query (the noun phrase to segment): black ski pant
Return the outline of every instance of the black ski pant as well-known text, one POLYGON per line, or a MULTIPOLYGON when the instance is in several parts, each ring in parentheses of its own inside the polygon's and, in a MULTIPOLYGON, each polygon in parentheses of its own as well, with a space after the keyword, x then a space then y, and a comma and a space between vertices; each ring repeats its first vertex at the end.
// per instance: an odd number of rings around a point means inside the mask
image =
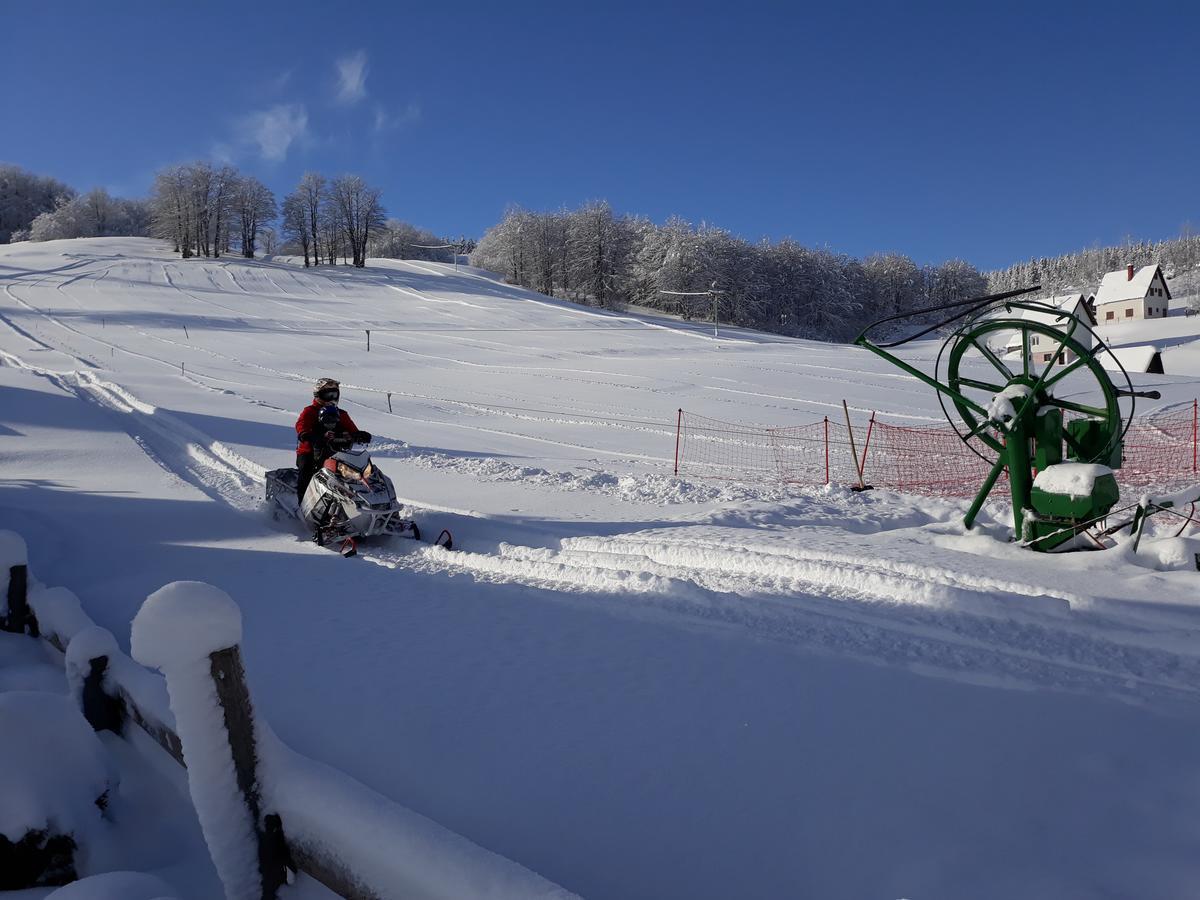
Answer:
POLYGON ((297 492, 298 502, 302 502, 306 490, 317 468, 317 462, 313 453, 297 453, 296 460, 296 467, 298 471, 297 492))

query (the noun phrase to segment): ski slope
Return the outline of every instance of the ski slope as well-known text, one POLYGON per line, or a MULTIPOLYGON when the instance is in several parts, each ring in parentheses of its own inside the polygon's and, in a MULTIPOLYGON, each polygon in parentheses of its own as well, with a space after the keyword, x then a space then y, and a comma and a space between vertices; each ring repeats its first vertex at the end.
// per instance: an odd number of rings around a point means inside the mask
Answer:
MULTIPOLYGON (((727 420, 790 426, 849 409, 912 425, 942 421, 933 392, 862 350, 662 318, 591 310, 502 284, 485 273, 426 263, 375 261, 366 269, 304 269, 293 260, 182 260, 149 239, 97 239, 0 247, 0 523, 25 535, 36 574, 78 592, 92 617, 124 640, 141 599, 168 580, 211 580, 242 604, 250 681, 271 727, 296 750, 334 765, 399 802, 587 897, 949 897, 1186 896, 1200 874, 1200 761, 1196 537, 1161 535, 1135 555, 1127 545, 1100 555, 1034 556, 1007 544, 1004 507, 988 507, 976 532, 961 530, 962 503, 840 489, 792 490, 673 478, 675 409, 727 420), (260 510, 263 472, 292 462, 295 416, 322 374, 342 380, 342 404, 375 438, 373 454, 425 525, 451 527, 460 552, 401 542, 364 548, 362 561, 345 561, 271 522, 260 510)), ((1163 393, 1159 409, 1190 404, 1200 384, 1184 376, 1136 376, 1163 393)), ((937 345, 923 344, 907 357, 928 367, 937 345)))

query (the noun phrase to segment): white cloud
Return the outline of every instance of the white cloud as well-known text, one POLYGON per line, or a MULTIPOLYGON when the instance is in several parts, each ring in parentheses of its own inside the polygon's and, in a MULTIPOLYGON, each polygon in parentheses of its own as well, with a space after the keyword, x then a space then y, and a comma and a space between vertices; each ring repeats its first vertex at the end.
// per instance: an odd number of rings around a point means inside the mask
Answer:
POLYGON ((375 109, 373 130, 376 134, 401 128, 414 124, 420 120, 422 113, 421 105, 414 101, 410 101, 404 109, 395 113, 390 113, 383 105, 377 105, 375 109))
POLYGON ((339 103, 348 104, 354 104, 365 98, 366 94, 365 83, 368 71, 366 51, 360 50, 335 61, 338 75, 338 90, 337 99, 339 103))
POLYGON ((253 112, 239 118, 236 124, 238 143, 253 145, 265 161, 278 162, 285 159, 292 144, 308 135, 308 116, 304 104, 279 104, 265 110, 253 112))

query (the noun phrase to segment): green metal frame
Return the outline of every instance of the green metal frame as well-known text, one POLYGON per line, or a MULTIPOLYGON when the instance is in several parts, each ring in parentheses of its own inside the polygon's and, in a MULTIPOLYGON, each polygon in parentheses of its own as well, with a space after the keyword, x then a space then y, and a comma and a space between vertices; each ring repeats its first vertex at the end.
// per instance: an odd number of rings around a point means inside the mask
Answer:
MULTIPOLYGON (((992 466, 963 521, 970 528, 1003 470, 1008 468, 1017 537, 1025 536, 1025 511, 1030 509, 1034 461, 1043 466, 1061 461, 1064 442, 1072 456, 1081 462, 1119 461, 1123 427, 1118 391, 1096 357, 1103 345, 1088 349, 1074 337, 1081 323, 1072 315, 1065 330, 1040 322, 1012 316, 969 320, 946 340, 950 348, 945 384, 868 340, 865 331, 854 341, 949 398, 967 430, 959 435, 968 443, 974 437, 997 454, 992 466), (1081 370, 1091 374, 1104 397, 1104 406, 1091 406, 1055 398, 1050 390, 1066 377, 1081 370), (1003 422, 991 419, 988 409, 965 394, 966 389, 986 391, 994 396, 1017 384, 1028 390, 1023 402, 1013 401, 1014 418, 1003 422), (988 344, 988 337, 1015 331, 1021 335, 1020 369, 1011 368, 988 344), (974 348, 1001 375, 1002 384, 967 376, 960 371, 963 357, 974 348), (1081 446, 1063 420, 1062 411, 1076 412, 1096 421, 1088 447, 1081 446), (1054 348, 1048 361, 1040 371, 1033 358, 1030 339, 1033 335, 1044 336, 1054 348), (1068 352, 1076 358, 1062 363, 1068 352), (1045 413, 1047 406, 1056 413, 1045 413)), ((1017 309, 1047 312, 1046 306, 1011 301, 1004 306, 1009 313, 1017 309)))

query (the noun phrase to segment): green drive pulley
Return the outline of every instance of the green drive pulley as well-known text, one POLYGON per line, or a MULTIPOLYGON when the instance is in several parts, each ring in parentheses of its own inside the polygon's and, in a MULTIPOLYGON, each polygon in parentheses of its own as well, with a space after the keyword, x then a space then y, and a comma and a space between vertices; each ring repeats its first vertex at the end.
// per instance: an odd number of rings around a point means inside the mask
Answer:
POLYGON ((992 466, 963 521, 969 529, 1003 470, 1008 472, 1017 538, 1035 550, 1049 550, 1063 545, 1105 516, 1120 496, 1112 470, 1121 466, 1123 438, 1132 418, 1134 396, 1158 398, 1157 392, 1135 393, 1126 373, 1104 342, 1070 309, 1015 298, 1039 289, 1032 287, 884 318, 865 328, 855 341, 935 389, 948 421, 969 448, 992 466), (962 320, 945 339, 931 376, 886 351, 962 320), (905 338, 883 344, 871 341, 867 334, 883 324, 950 311, 957 312, 905 338), (1124 378, 1126 388, 1117 389, 1099 358, 1104 354, 1124 378))

